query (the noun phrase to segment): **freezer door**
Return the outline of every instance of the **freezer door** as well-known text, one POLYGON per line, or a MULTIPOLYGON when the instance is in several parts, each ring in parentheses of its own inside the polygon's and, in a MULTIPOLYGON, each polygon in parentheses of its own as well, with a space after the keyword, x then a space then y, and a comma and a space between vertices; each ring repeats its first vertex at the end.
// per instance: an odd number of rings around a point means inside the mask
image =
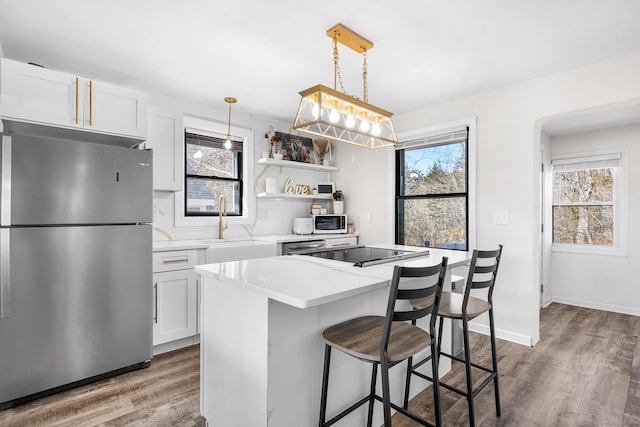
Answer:
POLYGON ((117 224, 150 223, 152 219, 152 152, 145 150, 137 150, 92 143, 22 136, 6 136, 2 137, 2 157, 0 174, 2 181, 0 216, 2 226, 19 225, 102 224, 117 224))
POLYGON ((152 356, 152 242, 150 225, 135 226, 43 227, 5 229, 4 238, 9 230, 10 254, 2 254, 4 259, 10 259, 10 316, 0 319, 0 403, 149 360, 152 356))

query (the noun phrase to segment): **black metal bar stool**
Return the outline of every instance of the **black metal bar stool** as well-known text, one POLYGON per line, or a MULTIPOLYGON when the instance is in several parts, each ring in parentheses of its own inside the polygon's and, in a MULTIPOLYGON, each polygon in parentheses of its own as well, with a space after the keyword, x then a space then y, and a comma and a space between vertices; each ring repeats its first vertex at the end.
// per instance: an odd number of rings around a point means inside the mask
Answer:
MULTIPOLYGON (((463 294, 448 292, 443 292, 438 311, 439 320, 438 335, 438 355, 447 357, 465 364, 466 382, 466 391, 440 381, 440 386, 466 397, 468 404, 469 419, 471 427, 475 426, 473 398, 493 380, 494 386, 496 412, 497 416, 501 415, 500 406, 497 359, 492 295, 500 261, 503 246, 499 245, 497 250, 484 251, 474 250, 468 273, 466 286, 463 294), (492 366, 489 368, 472 362, 469 345, 469 333, 468 322, 486 311, 489 315, 492 366), (464 360, 441 350, 443 323, 444 318, 462 321, 463 329, 464 360), (474 387, 472 376, 472 367, 483 371, 489 374, 478 385, 474 387), (486 300, 470 296, 471 289, 488 289, 486 300)), ((433 381, 430 377, 415 370, 429 360, 428 357, 413 365, 410 358, 407 373, 405 395, 405 408, 407 403, 407 394, 412 374, 428 380, 433 381)), ((411 300, 411 304, 415 309, 419 309, 431 303, 428 298, 411 300)))
MULTIPOLYGON (((444 256, 441 264, 428 267, 395 267, 390 287, 386 316, 367 316, 355 318, 330 327, 324 330, 325 350, 319 426, 330 426, 364 404, 368 402, 368 427, 372 425, 373 407, 375 399, 383 403, 384 427, 391 427, 391 407, 422 425, 434 426, 431 422, 423 419, 390 401, 389 390, 389 369, 430 346, 432 354, 436 354, 435 321, 446 273, 448 259, 444 256), (331 353, 333 348, 372 365, 370 393, 326 422, 326 409, 331 353), (417 299, 430 298, 431 303, 415 310, 401 304, 396 307, 396 301, 417 299), (424 317, 432 313, 428 334, 425 330, 406 322, 424 317), (420 279, 420 285, 407 289, 399 289, 400 278, 409 278, 420 279), (380 366, 382 382, 382 397, 376 394, 376 386, 378 366, 380 366)), ((435 405, 435 426, 440 426, 440 409, 438 380, 433 380, 433 389, 435 405)), ((438 358, 432 358, 432 372, 438 372, 438 358)))

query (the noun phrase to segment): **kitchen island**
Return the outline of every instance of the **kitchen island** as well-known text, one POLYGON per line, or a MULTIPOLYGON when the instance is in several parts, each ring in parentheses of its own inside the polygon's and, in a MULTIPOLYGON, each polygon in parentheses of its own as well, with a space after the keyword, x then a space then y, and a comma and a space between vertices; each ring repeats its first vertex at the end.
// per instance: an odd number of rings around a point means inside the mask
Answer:
MULTIPOLYGON (((324 328, 350 318, 367 314, 383 314, 386 307, 389 283, 394 265, 419 266, 439 264, 443 256, 449 257, 449 269, 467 264, 470 258, 468 252, 432 249, 423 257, 360 268, 348 263, 301 255, 272 257, 197 266, 195 271, 203 276, 201 322, 201 412, 211 426, 308 426, 317 424, 319 407, 324 346, 321 333, 324 328)), ((328 414, 335 414, 367 393, 370 379, 370 367, 335 351, 329 384, 328 414)), ((401 401, 405 368, 398 367, 391 370, 392 398, 401 401)), ((364 425, 366 414, 365 407, 349 416, 347 425, 364 425)), ((429 384, 423 381, 412 381, 412 397, 429 384)), ((374 424, 381 424, 381 405, 376 405, 374 424)), ((387 245, 376 246, 416 251, 422 248, 387 245)), ((444 358, 439 375, 449 371, 444 358)), ((449 334, 445 328, 443 346, 447 346, 449 334)))

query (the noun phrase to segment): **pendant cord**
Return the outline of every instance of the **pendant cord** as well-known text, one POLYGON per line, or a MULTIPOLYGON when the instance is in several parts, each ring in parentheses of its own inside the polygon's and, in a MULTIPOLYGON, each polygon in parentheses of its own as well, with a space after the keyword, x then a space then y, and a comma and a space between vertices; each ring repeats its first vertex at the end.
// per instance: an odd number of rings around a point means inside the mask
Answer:
POLYGON ((230 129, 231 111, 231 108, 232 104, 233 103, 229 102, 229 106, 228 121, 228 126, 227 139, 230 140, 231 140, 230 129))

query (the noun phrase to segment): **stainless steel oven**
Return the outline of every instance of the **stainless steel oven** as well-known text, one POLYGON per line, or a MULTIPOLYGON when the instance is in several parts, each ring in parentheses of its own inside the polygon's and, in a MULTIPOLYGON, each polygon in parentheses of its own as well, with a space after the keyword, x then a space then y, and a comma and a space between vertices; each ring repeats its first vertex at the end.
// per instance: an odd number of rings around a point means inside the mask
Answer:
POLYGON ((326 244, 325 240, 310 240, 308 241, 289 242, 281 244, 281 251, 278 255, 292 255, 313 250, 320 250, 326 248, 326 244))

